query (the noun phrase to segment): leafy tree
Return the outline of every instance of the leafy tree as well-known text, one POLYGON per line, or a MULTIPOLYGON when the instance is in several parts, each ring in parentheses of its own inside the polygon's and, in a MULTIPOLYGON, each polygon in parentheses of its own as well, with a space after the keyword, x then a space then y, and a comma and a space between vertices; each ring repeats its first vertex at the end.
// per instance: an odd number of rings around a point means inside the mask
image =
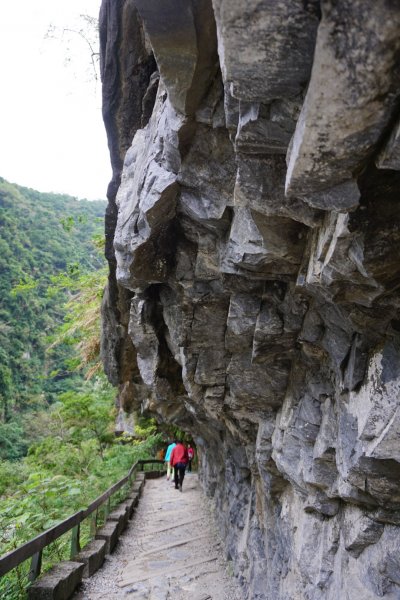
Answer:
POLYGON ((27 445, 23 427, 20 422, 14 420, 0 424, 0 458, 5 459, 14 460, 25 454, 27 450, 27 445))
POLYGON ((75 344, 78 352, 70 366, 76 369, 86 369, 86 377, 89 379, 103 368, 100 359, 100 305, 107 278, 107 270, 105 266, 96 272, 79 274, 79 271, 69 276, 64 274, 53 279, 53 285, 50 289, 50 293, 58 287, 67 288, 71 295, 70 300, 65 305, 66 313, 63 324, 58 328, 53 338, 51 349, 56 348, 63 344, 75 344))
MULTIPOLYGON (((96 441, 98 452, 103 460, 104 457, 103 452, 107 444, 111 442, 113 438, 113 426, 115 418, 115 411, 114 407, 110 402, 110 392, 108 388, 104 386, 98 385, 99 381, 95 381, 95 387, 91 390, 85 389, 78 393, 72 391, 67 392, 60 396, 60 403, 59 414, 60 418, 63 422, 64 427, 68 428, 71 439, 78 443, 88 439, 92 439, 96 441)), ((112 390, 111 394, 113 397, 114 393, 112 390)))

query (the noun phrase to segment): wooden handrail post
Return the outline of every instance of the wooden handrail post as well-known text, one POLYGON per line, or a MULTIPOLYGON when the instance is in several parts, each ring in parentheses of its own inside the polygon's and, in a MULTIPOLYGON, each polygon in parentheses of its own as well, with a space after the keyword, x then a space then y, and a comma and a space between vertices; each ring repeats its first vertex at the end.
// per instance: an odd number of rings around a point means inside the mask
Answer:
POLYGON ((72 560, 80 551, 80 524, 79 524, 72 528, 71 547, 71 548, 70 556, 72 560))
POLYGON ((111 497, 109 497, 104 505, 104 518, 106 522, 107 518, 111 511, 111 497))
POLYGON ((29 571, 28 578, 30 582, 34 582, 40 574, 42 562, 42 550, 39 551, 32 556, 30 569, 29 571))
POLYGON ((90 535, 93 539, 95 537, 97 530, 97 529, 98 509, 96 509, 94 513, 92 515, 90 519, 90 535))

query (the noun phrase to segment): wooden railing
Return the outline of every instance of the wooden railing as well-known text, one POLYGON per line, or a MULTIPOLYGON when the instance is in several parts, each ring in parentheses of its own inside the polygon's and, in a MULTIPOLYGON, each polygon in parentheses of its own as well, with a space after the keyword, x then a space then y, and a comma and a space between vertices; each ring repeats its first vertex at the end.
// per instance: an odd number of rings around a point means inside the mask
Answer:
POLYGON ((146 467, 155 464, 163 466, 164 461, 153 459, 151 460, 139 460, 132 466, 127 475, 112 486, 105 492, 97 498, 84 510, 79 511, 53 527, 40 534, 16 549, 0 557, 0 577, 4 575, 28 559, 32 558, 29 574, 30 581, 34 581, 40 575, 43 549, 66 533, 72 530, 71 546, 71 550, 70 554, 72 559, 80 550, 80 523, 92 515, 91 529, 94 538, 97 526, 98 512, 101 507, 104 507, 105 519, 110 511, 111 501, 111 497, 125 485, 131 486, 133 481, 133 477, 136 471, 147 471, 146 467))

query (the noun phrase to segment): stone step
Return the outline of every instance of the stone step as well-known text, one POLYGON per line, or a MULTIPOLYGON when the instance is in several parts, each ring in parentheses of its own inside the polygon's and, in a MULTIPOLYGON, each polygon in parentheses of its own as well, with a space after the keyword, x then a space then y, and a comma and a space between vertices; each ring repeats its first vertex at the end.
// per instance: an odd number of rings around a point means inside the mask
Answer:
POLYGON ((144 479, 140 480, 136 480, 132 485, 131 489, 131 493, 136 493, 136 492, 140 495, 141 495, 145 483, 144 479))
POLYGON ((127 506, 123 506, 119 505, 116 509, 109 514, 107 521, 114 521, 118 523, 118 538, 124 530, 128 522, 129 516, 128 510, 127 506))
POLYGON ((103 564, 106 552, 106 541, 103 539, 93 539, 73 560, 84 564, 83 578, 91 577, 103 564))
POLYGON ((128 519, 131 519, 133 515, 134 509, 138 502, 138 494, 136 493, 131 496, 127 496, 129 497, 120 505, 121 509, 124 506, 128 514, 128 519))
POLYGON ((100 540, 106 540, 106 554, 110 554, 114 549, 117 543, 118 539, 118 529, 119 525, 118 521, 107 521, 103 527, 99 529, 96 534, 95 539, 100 540))
POLYGON ((166 472, 164 471, 150 471, 145 473, 145 480, 156 479, 164 476, 166 472))
POLYGON ((28 600, 69 600, 82 580, 85 565, 80 562, 66 561, 58 564, 31 585, 28 591, 28 600))

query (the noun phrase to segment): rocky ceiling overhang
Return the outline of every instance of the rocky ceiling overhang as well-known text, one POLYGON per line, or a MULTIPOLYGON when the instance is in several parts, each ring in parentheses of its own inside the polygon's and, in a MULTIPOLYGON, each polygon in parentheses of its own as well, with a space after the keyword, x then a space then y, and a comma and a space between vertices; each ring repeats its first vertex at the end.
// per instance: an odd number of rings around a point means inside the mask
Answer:
POLYGON ((255 600, 400 598, 400 296, 400 4, 394 0, 103 0, 100 22, 103 109, 113 169, 106 228, 110 278, 103 305, 103 356, 107 375, 119 388, 121 406, 150 411, 163 421, 176 423, 194 436, 201 454, 201 477, 206 491, 214 497, 227 551, 243 584, 244 597, 255 600))

